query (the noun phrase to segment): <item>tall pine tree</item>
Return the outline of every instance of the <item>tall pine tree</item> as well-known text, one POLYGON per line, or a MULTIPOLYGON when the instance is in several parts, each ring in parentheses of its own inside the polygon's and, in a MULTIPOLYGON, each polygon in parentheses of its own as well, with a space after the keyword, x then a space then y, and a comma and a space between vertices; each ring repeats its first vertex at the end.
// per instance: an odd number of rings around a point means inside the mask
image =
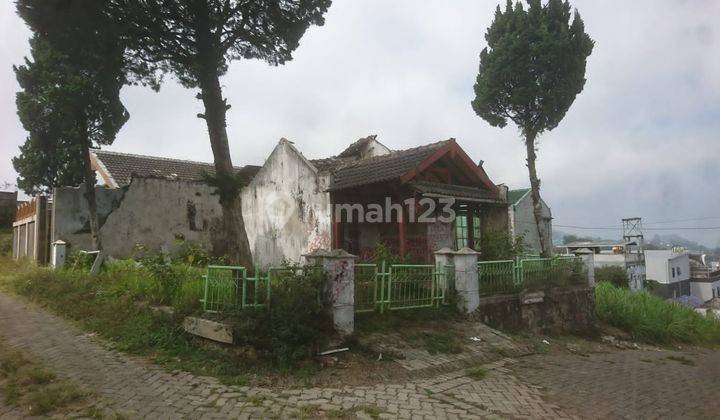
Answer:
POLYGON ((138 62, 157 64, 166 72, 174 74, 185 87, 200 90, 196 97, 203 102, 204 112, 197 116, 205 120, 214 158, 215 174, 207 180, 217 189, 222 208, 224 237, 213 245, 214 254, 228 254, 233 261, 252 268, 252 258, 241 209, 240 196, 241 181, 235 174, 230 154, 226 115, 230 106, 223 96, 220 79, 226 72, 231 61, 239 59, 261 59, 272 65, 280 65, 291 59, 292 55, 305 31, 310 25, 322 25, 331 0, 173 0, 108 0, 118 21, 123 24, 138 62))
POLYGON ((151 74, 144 65, 135 68, 127 58, 117 25, 109 18, 104 3, 93 0, 17 0, 17 11, 33 32, 31 43, 31 59, 26 59, 24 64, 14 68, 21 89, 16 98, 19 119, 29 134, 13 163, 19 175, 18 185, 28 193, 50 189, 55 186, 84 184, 89 211, 89 224, 93 248, 101 249, 95 195, 96 176, 91 167, 90 149, 112 143, 120 129, 130 116, 118 97, 123 84, 135 81, 148 82, 156 86, 150 78, 142 78, 141 74, 151 74), (138 78, 130 80, 129 74, 137 74, 138 78))
POLYGON ((546 256, 550 254, 551 248, 543 219, 540 199, 540 183, 536 168, 536 151, 538 135, 557 127, 584 86, 587 57, 591 54, 594 45, 592 39, 585 32, 584 23, 577 11, 573 15, 569 2, 560 0, 548 0, 544 6, 540 0, 528 0, 529 7, 526 11, 520 1, 513 6, 512 0, 507 0, 505 12, 498 6, 492 23, 485 35, 487 46, 480 54, 480 68, 474 88, 475 98, 471 103, 475 112, 493 126, 504 127, 509 119, 520 129, 526 148, 534 215, 540 239, 541 253, 546 256))

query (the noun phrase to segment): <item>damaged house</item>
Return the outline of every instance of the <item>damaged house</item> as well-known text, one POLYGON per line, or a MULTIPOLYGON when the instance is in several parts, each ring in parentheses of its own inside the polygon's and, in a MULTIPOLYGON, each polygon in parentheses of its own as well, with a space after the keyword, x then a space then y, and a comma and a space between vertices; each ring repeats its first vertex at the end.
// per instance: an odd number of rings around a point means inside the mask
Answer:
MULTIPOLYGON (((476 247, 482 234, 491 230, 509 232, 507 189, 492 182, 482 167, 474 162, 453 139, 404 150, 391 150, 372 136, 354 142, 337 156, 309 161, 289 140, 281 139, 263 165, 237 167, 243 181, 242 209, 250 246, 257 264, 265 267, 286 261, 299 261, 302 255, 317 249, 342 248, 367 259, 372 257, 377 244, 383 244, 394 253, 411 256, 414 261, 431 261, 433 251, 442 248, 476 247), (370 207, 391 211, 379 218, 366 212, 370 207), (450 211, 458 217, 450 220, 437 216, 450 211)), ((202 182, 202 173, 213 172, 212 164, 96 150, 91 161, 103 185, 97 187, 98 212, 101 242, 106 253, 119 259, 134 256, 139 245, 154 252, 176 253, 189 243, 200 243, 212 248, 221 227, 221 208, 212 188, 202 182)), ((60 187, 53 192, 49 241, 63 240, 72 249, 87 249, 90 243, 87 210, 82 187, 60 187)))

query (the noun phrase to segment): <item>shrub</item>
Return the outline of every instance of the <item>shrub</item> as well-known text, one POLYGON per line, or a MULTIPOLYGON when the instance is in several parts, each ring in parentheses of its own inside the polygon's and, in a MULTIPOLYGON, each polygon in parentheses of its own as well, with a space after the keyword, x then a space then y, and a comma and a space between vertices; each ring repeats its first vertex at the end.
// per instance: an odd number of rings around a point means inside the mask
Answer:
POLYGON ((501 231, 483 232, 480 239, 480 249, 481 251, 480 260, 486 261, 499 260, 508 260, 513 259, 524 252, 524 246, 522 237, 513 238, 511 235, 501 231))
POLYGON ((617 266, 606 266, 604 267, 600 267, 595 269, 595 278, 597 282, 608 282, 612 284, 616 287, 625 288, 629 288, 629 283, 627 273, 625 269, 621 267, 617 266))
POLYGON ((325 344, 332 333, 332 321, 322 298, 324 278, 317 270, 307 268, 303 269, 291 268, 291 274, 272 284, 272 292, 267 306, 249 310, 245 309, 237 315, 236 336, 240 337, 241 343, 252 346, 262 355, 278 366, 286 367, 295 365, 300 361, 314 355, 325 344))
POLYGON ((0 256, 6 256, 12 254, 13 238, 13 234, 11 229, 4 229, 0 228, 0 256))
POLYGON ((667 302, 646 292, 635 292, 625 289, 616 287, 607 282, 601 282, 596 285, 596 306, 598 317, 602 320, 631 334, 634 339, 658 344, 675 343, 709 344, 720 345, 720 322, 714 319, 700 315, 690 308, 667 302))

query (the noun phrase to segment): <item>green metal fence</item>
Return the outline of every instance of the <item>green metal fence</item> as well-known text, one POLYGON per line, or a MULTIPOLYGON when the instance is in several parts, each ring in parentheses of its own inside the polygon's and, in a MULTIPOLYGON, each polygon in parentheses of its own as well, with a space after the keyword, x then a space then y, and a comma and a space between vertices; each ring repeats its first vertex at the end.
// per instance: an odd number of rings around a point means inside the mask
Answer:
POLYGON ((246 271, 244 267, 232 266, 220 266, 212 265, 207 267, 207 272, 204 277, 204 286, 203 309, 208 312, 221 312, 234 309, 238 306, 239 291, 243 289, 243 296, 246 285, 246 271))
POLYGON ((248 276, 245 268, 237 266, 207 266, 207 272, 203 277, 203 309, 207 312, 226 312, 241 309, 265 307, 270 301, 272 290, 281 283, 296 275, 301 274, 314 276, 322 274, 322 267, 307 267, 303 269, 294 269, 286 267, 269 267, 263 276, 261 270, 256 270, 255 276, 248 276))
POLYGON ((478 262, 479 287, 481 296, 516 293, 522 290, 542 290, 549 287, 578 285, 587 283, 587 276, 581 257, 569 256, 550 258, 518 258, 517 260, 485 261, 478 262))
POLYGON ((497 294, 504 294, 515 293, 518 289, 520 283, 518 282, 515 264, 514 260, 500 260, 496 261, 484 261, 478 262, 478 278, 479 292, 481 296, 497 294))
POLYGON ((355 264, 355 312, 364 312, 421 308, 434 307, 447 302, 448 294, 448 287, 452 282, 451 273, 455 270, 447 267, 439 268, 433 265, 418 265, 400 264, 386 266, 383 262, 380 266, 373 264, 355 264))

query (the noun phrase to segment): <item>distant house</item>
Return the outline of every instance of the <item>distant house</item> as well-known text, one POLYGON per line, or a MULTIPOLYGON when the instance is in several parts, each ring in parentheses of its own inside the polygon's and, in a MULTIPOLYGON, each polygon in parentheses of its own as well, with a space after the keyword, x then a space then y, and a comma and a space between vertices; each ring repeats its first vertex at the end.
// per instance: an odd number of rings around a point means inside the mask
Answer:
MULTIPOLYGON (((261 167, 252 165, 235 168, 242 179, 241 197, 243 217, 254 260, 263 267, 301 259, 302 255, 318 249, 341 248, 367 259, 372 257, 379 243, 395 253, 405 255, 416 261, 431 261, 434 250, 446 247, 475 247, 480 236, 489 231, 508 231, 508 213, 507 190, 493 183, 484 170, 452 139, 401 150, 392 150, 379 142, 374 135, 352 143, 338 155, 320 159, 308 159, 288 140, 282 138, 261 167), (358 218, 334 211, 344 205, 364 207, 366 211, 373 205, 384 208, 388 219, 380 221, 358 218), (457 219, 448 221, 438 218, 445 200, 450 200, 457 219), (423 206, 411 205, 410 199, 434 203, 436 207, 426 215, 423 206), (429 216, 433 222, 419 222, 420 216, 429 216)), ((121 258, 132 257, 138 244, 153 252, 177 253, 185 243, 202 243, 210 247, 225 238, 220 231, 222 210, 212 188, 202 181, 202 173, 214 173, 213 164, 94 150, 92 163, 104 185, 97 188, 99 231, 104 250, 110 255, 121 258)), ((76 250, 89 247, 89 225, 83 187, 67 186, 54 191, 51 241, 62 240, 76 250)))
POLYGON ((702 254, 694 253, 690 253, 690 282, 691 294, 706 302, 712 299, 720 298, 720 270, 714 262, 708 261, 707 256, 702 254))
MULTIPOLYGON (((529 252, 536 254, 541 252, 540 238, 533 210, 533 204, 530 188, 512 190, 508 191, 508 210, 510 230, 512 236, 516 238, 522 237, 523 241, 529 252)), ((542 214, 544 227, 546 234, 546 243, 552 246, 552 214, 550 208, 541 197, 542 214)))
POLYGON ((665 298, 674 298, 680 296, 684 296, 691 295, 691 274, 689 254, 685 251, 671 250, 645 250, 646 270, 646 277, 649 282, 655 282, 651 288, 654 293, 665 298))
POLYGON ((642 290, 646 276, 645 260, 639 252, 639 244, 633 241, 598 240, 600 241, 578 241, 565 244, 560 247, 565 254, 569 254, 592 253, 594 258, 594 267, 598 268, 612 266, 620 267, 626 270, 628 277, 628 284, 631 290, 642 290))

